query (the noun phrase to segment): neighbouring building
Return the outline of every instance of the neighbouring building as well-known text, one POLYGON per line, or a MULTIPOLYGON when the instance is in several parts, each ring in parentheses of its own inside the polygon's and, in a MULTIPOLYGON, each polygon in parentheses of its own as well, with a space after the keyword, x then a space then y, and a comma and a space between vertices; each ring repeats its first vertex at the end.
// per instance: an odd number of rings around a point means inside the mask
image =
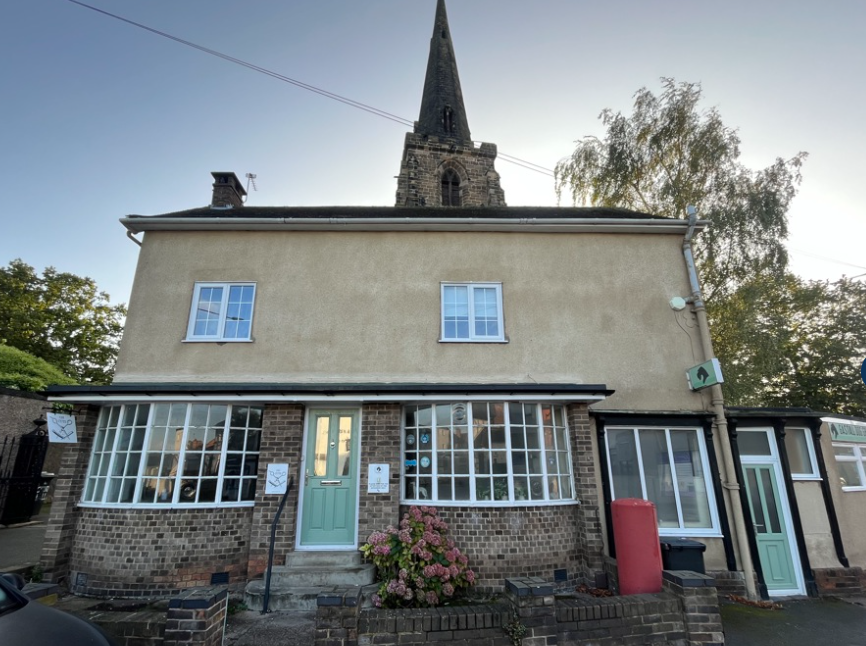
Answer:
MULTIPOLYGON (((768 471, 748 465, 746 418, 778 433, 778 424, 747 410, 722 433, 710 391, 690 391, 684 372, 706 360, 701 328, 692 308, 671 304, 693 294, 683 250, 684 241, 706 224, 616 209, 508 207, 495 165, 497 146, 471 140, 444 2, 438 1, 419 119, 406 138, 394 207, 262 207, 245 205, 243 188, 234 172, 215 172, 211 206, 152 216, 130 215, 121 221, 131 235, 144 235, 113 385, 51 388, 51 400, 75 405, 80 443, 67 449, 42 560, 50 577, 67 579, 73 592, 96 595, 150 595, 208 583, 216 573, 236 584, 261 575, 266 566, 270 528, 280 497, 264 493, 266 465, 288 463, 294 481, 277 538, 277 562, 293 551, 355 551, 371 532, 396 522, 410 504, 437 506, 485 587, 498 587, 507 575, 593 581, 613 569, 609 506, 614 498, 643 497, 656 503, 662 537, 691 537, 706 544, 705 565, 739 591, 744 581, 733 521, 746 510, 725 468, 730 432, 737 433, 744 472, 762 482, 768 471)), ((809 517, 804 539, 819 568, 839 568, 822 521, 809 517)), ((820 420, 806 412, 787 436, 830 452, 827 436, 812 445, 820 420)), ((826 493, 815 479, 791 483, 803 508, 816 509, 826 493)), ((850 480, 854 468, 842 446, 840 473, 850 480)), ((831 490, 837 509, 849 508, 848 493, 831 490)), ((806 592, 806 578, 801 569, 798 591, 806 592)), ((765 504, 781 503, 762 489, 765 504)))

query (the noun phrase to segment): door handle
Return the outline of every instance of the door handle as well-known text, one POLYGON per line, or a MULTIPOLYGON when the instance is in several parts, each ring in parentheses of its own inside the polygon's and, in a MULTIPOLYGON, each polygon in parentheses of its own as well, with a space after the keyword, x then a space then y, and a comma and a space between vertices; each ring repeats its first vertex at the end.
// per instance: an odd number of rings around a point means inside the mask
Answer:
POLYGON ((308 485, 309 481, 310 474, 309 473, 309 469, 307 469, 305 473, 305 483, 304 481, 305 486, 308 485))

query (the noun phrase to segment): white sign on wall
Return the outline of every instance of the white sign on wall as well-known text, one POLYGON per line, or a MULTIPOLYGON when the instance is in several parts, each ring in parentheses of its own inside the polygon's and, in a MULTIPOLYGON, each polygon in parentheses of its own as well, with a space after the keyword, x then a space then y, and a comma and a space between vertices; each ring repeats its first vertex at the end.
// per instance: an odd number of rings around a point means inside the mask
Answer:
POLYGON ((77 443, 77 433, 75 419, 72 415, 49 413, 47 415, 48 436, 50 443, 77 443))
POLYGON ((286 463, 267 464, 267 470, 265 490, 265 494, 286 494, 289 473, 289 465, 286 463))
POLYGON ((368 476, 368 493, 389 493, 389 464, 370 464, 368 476))

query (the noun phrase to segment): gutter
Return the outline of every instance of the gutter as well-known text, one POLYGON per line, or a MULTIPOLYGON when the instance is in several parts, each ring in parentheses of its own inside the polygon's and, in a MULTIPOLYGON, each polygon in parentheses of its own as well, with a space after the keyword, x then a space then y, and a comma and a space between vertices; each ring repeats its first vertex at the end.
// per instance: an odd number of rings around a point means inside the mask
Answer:
MULTIPOLYGON (((738 504, 740 488, 732 453, 721 385, 717 383, 710 387, 711 401, 710 411, 714 416, 714 424, 718 431, 726 479, 722 486, 732 493, 731 505, 734 524, 734 532, 744 576, 744 580, 747 596, 751 599, 757 598, 754 577, 754 567, 742 505, 738 504)), ((691 243, 697 223, 697 212, 694 206, 688 206, 688 230, 683 241, 683 252, 692 294, 690 300, 698 324, 704 362, 714 358, 714 354, 705 307, 702 297, 691 243)))

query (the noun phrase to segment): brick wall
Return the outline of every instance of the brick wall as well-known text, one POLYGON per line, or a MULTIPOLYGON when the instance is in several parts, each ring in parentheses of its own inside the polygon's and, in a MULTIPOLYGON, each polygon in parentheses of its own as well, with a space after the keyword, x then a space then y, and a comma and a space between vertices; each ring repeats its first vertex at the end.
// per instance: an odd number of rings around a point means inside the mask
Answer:
POLYGON ((16 437, 32 431, 35 427, 31 422, 48 412, 42 409, 46 406, 46 400, 41 395, 0 387, 0 446, 6 437, 16 437))
POLYGON ((859 567, 843 568, 814 569, 813 573, 820 596, 827 596, 863 595, 866 591, 866 571, 859 567))
POLYGON ((575 485, 577 498, 581 503, 577 511, 578 548, 582 559, 581 569, 586 577, 592 581, 595 574, 604 571, 604 553, 603 530, 600 510, 601 496, 598 468, 597 452, 587 406, 583 404, 573 404, 567 407, 568 424, 571 432, 572 452, 575 485))
POLYGON ((129 598, 147 596, 210 584, 211 573, 228 572, 230 584, 246 581, 252 507, 201 509, 80 509, 69 564, 70 573, 69 588, 75 594, 129 598))
POLYGON ((362 408, 362 422, 363 434, 361 438, 360 488, 358 524, 358 533, 359 543, 363 544, 372 531, 380 530, 390 525, 396 526, 400 519, 400 460, 401 404, 368 404, 362 408), (367 481, 369 464, 390 464, 391 485, 387 494, 367 494, 367 481))
POLYGON ((266 571, 270 537, 270 532, 281 498, 277 495, 264 495, 265 474, 269 463, 289 463, 290 475, 294 475, 294 483, 286 501, 275 536, 274 564, 279 565, 284 563, 286 553, 293 550, 296 538, 298 498, 303 476, 301 471, 304 428, 304 406, 295 404, 266 405, 263 417, 263 432, 259 460, 258 483, 251 527, 248 572, 250 579, 261 575, 266 571))

